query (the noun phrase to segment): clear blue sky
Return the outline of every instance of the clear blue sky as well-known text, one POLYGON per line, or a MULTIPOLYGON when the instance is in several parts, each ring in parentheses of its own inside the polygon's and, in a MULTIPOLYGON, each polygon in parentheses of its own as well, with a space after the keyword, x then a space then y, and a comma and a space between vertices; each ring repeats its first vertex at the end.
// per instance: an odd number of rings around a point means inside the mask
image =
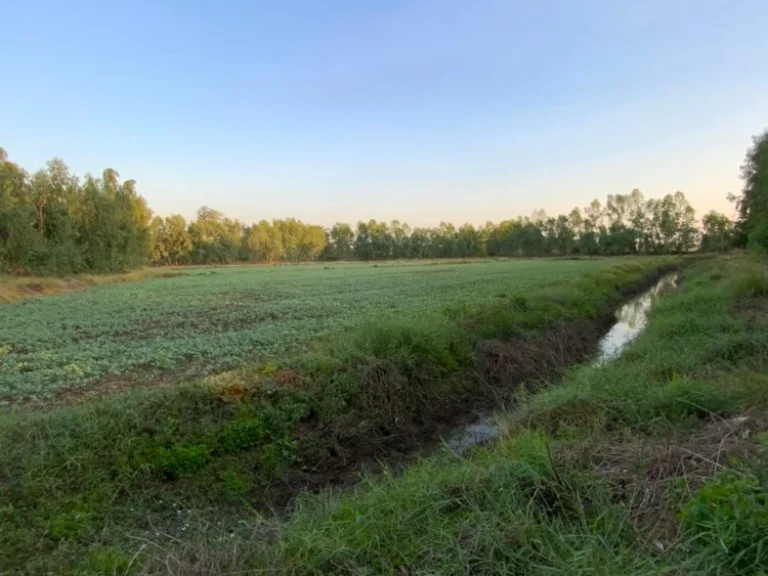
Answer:
POLYGON ((52 156, 61 156, 78 175, 112 166, 125 178, 134 178, 156 213, 192 215, 204 203, 246 221, 292 216, 315 223, 398 218, 417 225, 494 221, 544 208, 552 214, 639 186, 650 197, 683 189, 700 212, 713 208, 731 211, 724 194, 740 190, 739 168, 751 136, 768 127, 768 4, 767 0, 523 1, 447 0, 323 1, 73 1, 0 0, 0 53, 4 59, 0 95, 0 144, 26 169, 36 169, 52 156))

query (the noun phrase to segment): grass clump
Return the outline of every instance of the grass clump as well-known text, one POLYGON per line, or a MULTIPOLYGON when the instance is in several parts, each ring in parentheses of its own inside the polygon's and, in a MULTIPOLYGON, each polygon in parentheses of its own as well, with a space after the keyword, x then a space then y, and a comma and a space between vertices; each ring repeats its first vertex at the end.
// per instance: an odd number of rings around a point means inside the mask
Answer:
POLYGON ((754 261, 745 262, 736 273, 734 285, 734 292, 737 298, 756 298, 768 296, 768 275, 763 265, 758 261, 754 261))
POLYGON ((684 507, 680 515, 685 534, 689 539, 688 543, 694 554, 695 562, 702 567, 717 567, 722 572, 745 574, 759 574, 768 568, 768 484, 753 474, 732 470, 725 470, 699 489, 694 496, 684 507))
POLYGON ((180 445, 174 446, 170 448, 159 448, 155 460, 157 467, 171 478, 177 478, 181 476, 190 474, 202 468, 209 460, 212 449, 205 445, 197 444, 188 446, 180 445))

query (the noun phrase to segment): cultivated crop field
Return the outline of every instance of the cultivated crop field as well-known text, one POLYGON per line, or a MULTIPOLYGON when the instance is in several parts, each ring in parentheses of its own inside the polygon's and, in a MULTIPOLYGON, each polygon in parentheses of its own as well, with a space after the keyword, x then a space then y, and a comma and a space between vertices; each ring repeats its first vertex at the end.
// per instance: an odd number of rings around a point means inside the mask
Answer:
POLYGON ((199 376, 232 368, 244 362, 260 362, 299 355, 322 335, 335 332, 360 321, 385 315, 403 315, 411 318, 461 302, 474 303, 517 292, 536 291, 617 263, 616 259, 595 260, 497 261, 314 264, 290 266, 252 266, 187 270, 183 276, 93 287, 85 291, 0 306, 0 399, 4 404, 98 391, 199 376))

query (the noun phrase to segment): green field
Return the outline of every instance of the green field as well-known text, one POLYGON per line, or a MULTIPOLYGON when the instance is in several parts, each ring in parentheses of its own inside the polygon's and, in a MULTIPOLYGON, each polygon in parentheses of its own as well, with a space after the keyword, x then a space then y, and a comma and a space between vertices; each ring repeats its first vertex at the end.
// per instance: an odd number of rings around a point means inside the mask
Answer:
POLYGON ((765 574, 768 566, 768 379, 768 271, 761 260, 738 254, 712 258, 633 258, 596 261, 513 261, 234 268, 185 270, 185 276, 94 288, 80 293, 25 302, 2 309, 17 323, 14 329, 41 349, 59 342, 51 334, 73 314, 93 332, 65 349, 82 358, 99 350, 109 362, 136 368, 60 382, 31 369, 12 373, 53 394, 50 410, 19 410, 0 414, 0 573, 133 576, 241 574, 475 574, 588 575, 765 574), (618 304, 669 270, 682 268, 680 288, 662 297, 645 332, 618 359, 600 365, 589 361, 618 304), (434 447, 443 431, 492 406, 507 408, 496 416, 503 432, 497 443, 461 455, 434 447), (168 365, 131 364, 130 350, 193 347, 230 347, 228 357, 181 355, 168 365), (54 386, 73 386, 114 393, 58 407, 54 386), (106 384, 112 382, 174 382, 168 386, 146 386, 125 395, 106 384), (272 342, 237 348, 250 328, 272 342), (354 477, 363 479, 356 488, 338 490, 354 477), (386 468, 367 475, 371 462, 383 463, 386 468))
POLYGON ((201 376, 235 367, 247 361, 252 363, 298 355, 323 334, 337 331, 365 319, 392 316, 412 319, 460 302, 476 304, 513 293, 536 291, 617 263, 619 259, 592 260, 515 260, 438 262, 313 264, 290 266, 252 266, 189 270, 183 276, 120 284, 96 286, 85 291, 14 303, 0 307, 0 401, 7 403, 81 390, 129 386, 201 376))
MULTIPOLYGON (((645 332, 621 357, 606 365, 589 363, 590 351, 619 302, 682 262, 678 259, 644 258, 598 261, 505 261, 447 264, 298 266, 185 270, 185 276, 93 288, 84 292, 19 303, 2 309, 16 324, 14 330, 40 349, 61 343, 53 334, 76 313, 90 337, 63 347, 80 359, 98 351, 110 362, 128 366, 122 376, 108 371, 73 383, 118 393, 98 381, 132 382, 135 377, 179 379, 171 386, 153 386, 47 410, 20 410, 0 415, 0 573, 140 576, 255 573, 272 574, 604 574, 764 574, 768 565, 767 435, 768 279, 764 262, 738 255, 687 260, 679 289, 662 297, 645 332), (433 445, 440 431, 478 409, 501 404, 512 410, 497 414, 505 433, 496 444, 461 456, 441 450, 413 463, 414 450, 433 445), (181 355, 170 366, 131 365, 130 348, 157 350, 167 343, 182 349, 193 344, 231 348, 228 357, 181 355), (270 345, 235 346, 249 328, 272 337, 270 345), (396 465, 398 472, 364 475, 372 459, 396 465), (355 489, 339 491, 334 485, 362 472, 363 480, 355 489)), ((46 390, 60 383, 30 368, 12 373, 46 390)))
POLYGON ((36 391, 43 410, 9 410, 0 420, 0 573, 135 574, 149 557, 131 565, 135 538, 156 540, 160 533, 185 538, 194 516, 232 527, 285 504, 312 485, 320 488, 341 481, 370 458, 410 454, 451 421, 514 394, 517 385, 553 375, 589 355, 603 325, 621 300, 681 261, 674 258, 631 258, 603 260, 488 261, 284 266, 185 270, 185 276, 99 286, 81 292, 26 301, 2 307, 4 348, 0 377, 10 404, 36 391), (61 407, 57 391, 98 390, 106 394, 61 407), (119 393, 137 383, 173 383, 119 393), (486 343, 503 352, 502 356, 487 355, 486 343))

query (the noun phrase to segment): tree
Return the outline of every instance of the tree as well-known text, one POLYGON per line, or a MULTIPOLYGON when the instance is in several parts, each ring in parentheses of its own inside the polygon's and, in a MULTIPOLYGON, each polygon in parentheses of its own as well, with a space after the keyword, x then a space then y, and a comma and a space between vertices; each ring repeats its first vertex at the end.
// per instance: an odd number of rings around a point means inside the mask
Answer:
POLYGON ((458 256, 465 258, 469 258, 484 255, 484 249, 477 230, 470 224, 465 224, 457 230, 458 256))
POLYGON ((583 231, 579 239, 579 252, 586 254, 595 255, 601 253, 602 247, 599 242, 604 223, 604 212, 599 202, 596 198, 584 209, 582 221, 583 231))
POLYGON ((697 242, 698 232, 694 226, 695 218, 695 211, 690 205, 682 192, 678 191, 673 195, 668 195, 661 199, 649 201, 647 210, 650 215, 648 237, 649 251, 653 253, 678 253, 690 251, 697 242))
POLYGON ((152 251, 152 263, 176 265, 183 264, 189 261, 193 248, 192 240, 188 232, 186 220, 180 215, 171 215, 164 219, 157 217, 153 220, 154 243, 152 251))
POLYGON ((233 245, 235 239, 232 232, 235 225, 231 220, 226 219, 222 213, 207 206, 203 206, 198 210, 196 220, 189 225, 188 232, 193 245, 192 252, 192 261, 199 264, 216 263, 230 263, 237 258, 236 249, 233 245))
POLYGON ((352 258, 354 254, 354 248, 355 234, 350 225, 346 223, 336 223, 332 228, 329 235, 330 239, 329 249, 332 259, 341 260, 346 260, 352 258))
POLYGON ((392 257, 394 241, 390 228, 385 222, 380 222, 372 219, 367 222, 358 222, 355 236, 354 249, 354 253, 357 258, 364 260, 375 260, 386 259, 392 257))
POLYGON ((744 183, 742 194, 737 204, 739 212, 739 230, 748 240, 749 246, 768 251, 768 129, 760 135, 753 138, 753 145, 747 152, 744 164, 742 168, 742 176, 744 183))
POLYGON ((714 211, 710 211, 703 217, 702 221, 703 231, 702 236, 701 249, 705 251, 720 251, 729 249, 733 246, 734 236, 734 224, 728 217, 720 213, 714 211))
POLYGON ((326 239, 325 231, 321 226, 313 225, 305 225, 300 222, 301 226, 301 235, 299 243, 297 259, 300 261, 307 261, 314 260, 322 251, 325 245, 326 239))
POLYGON ((411 233, 411 230, 407 223, 403 224, 398 220, 393 220, 390 225, 390 234, 392 238, 392 256, 395 258, 407 258, 410 248, 408 240, 411 233))
POLYGON ((265 220, 261 220, 258 224, 248 227, 244 231, 244 235, 243 244, 247 250, 246 259, 253 261, 272 261, 279 260, 282 255, 282 243, 279 237, 279 231, 274 230, 271 224, 265 220))

